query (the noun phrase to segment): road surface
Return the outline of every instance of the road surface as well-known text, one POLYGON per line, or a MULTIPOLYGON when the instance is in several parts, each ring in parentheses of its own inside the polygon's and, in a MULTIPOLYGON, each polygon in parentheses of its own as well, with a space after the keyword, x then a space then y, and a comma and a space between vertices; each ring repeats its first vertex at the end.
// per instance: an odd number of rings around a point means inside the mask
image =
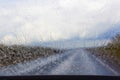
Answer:
POLYGON ((73 49, 75 50, 70 50, 65 52, 65 53, 53 55, 46 58, 40 58, 33 61, 22 63, 20 63, 16 65, 12 65, 7 67, 1 68, 0 69, 0 76, 7 76, 24 75, 102 75, 111 76, 115 76, 119 75, 116 71, 100 60, 98 59, 94 56, 90 54, 86 51, 83 49, 73 49))

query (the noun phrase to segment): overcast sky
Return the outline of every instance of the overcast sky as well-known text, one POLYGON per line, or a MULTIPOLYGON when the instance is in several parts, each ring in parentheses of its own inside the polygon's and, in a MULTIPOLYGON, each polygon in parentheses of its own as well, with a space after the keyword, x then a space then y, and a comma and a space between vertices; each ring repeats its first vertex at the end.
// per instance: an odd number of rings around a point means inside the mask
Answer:
POLYGON ((45 42, 61 40, 70 39, 76 37, 80 38, 81 39, 88 39, 92 38, 94 39, 101 34, 114 27, 113 25, 118 24, 120 20, 120 0, 0 0, 0 41, 9 44, 28 44, 32 42, 45 42))

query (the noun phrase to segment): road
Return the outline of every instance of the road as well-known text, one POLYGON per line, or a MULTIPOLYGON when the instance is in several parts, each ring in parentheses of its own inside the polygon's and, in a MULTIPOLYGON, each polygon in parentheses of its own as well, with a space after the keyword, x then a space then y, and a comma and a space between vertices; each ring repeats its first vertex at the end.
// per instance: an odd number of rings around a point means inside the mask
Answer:
POLYGON ((65 52, 65 53, 60 54, 52 55, 46 58, 40 58, 33 61, 26 62, 24 63, 20 63, 16 65, 12 65, 7 67, 1 68, 0 69, 0 76, 6 76, 23 75, 102 75, 111 76, 115 76, 119 75, 116 71, 106 64, 89 53, 83 49, 73 49, 75 50, 70 50, 65 52))

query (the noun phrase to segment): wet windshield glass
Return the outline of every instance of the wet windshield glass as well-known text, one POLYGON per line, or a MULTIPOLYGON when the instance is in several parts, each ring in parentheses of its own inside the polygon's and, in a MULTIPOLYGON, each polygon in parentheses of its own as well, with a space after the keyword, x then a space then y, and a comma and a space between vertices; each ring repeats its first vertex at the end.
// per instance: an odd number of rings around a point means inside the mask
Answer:
POLYGON ((0 76, 4 76, 33 75, 98 75, 119 76, 120 74, 120 23, 119 25, 120 19, 120 0, 0 0, 0 76))

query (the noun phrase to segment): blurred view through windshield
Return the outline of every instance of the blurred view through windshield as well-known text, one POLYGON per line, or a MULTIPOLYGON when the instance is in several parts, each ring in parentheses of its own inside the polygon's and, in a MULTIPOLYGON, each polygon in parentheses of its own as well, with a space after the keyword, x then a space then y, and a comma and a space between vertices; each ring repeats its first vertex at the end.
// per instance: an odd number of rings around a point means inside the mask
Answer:
POLYGON ((89 75, 116 76, 120 76, 120 19, 120 0, 0 0, 0 76, 16 76, 21 75, 19 76, 27 75, 31 76, 32 75, 89 75))

